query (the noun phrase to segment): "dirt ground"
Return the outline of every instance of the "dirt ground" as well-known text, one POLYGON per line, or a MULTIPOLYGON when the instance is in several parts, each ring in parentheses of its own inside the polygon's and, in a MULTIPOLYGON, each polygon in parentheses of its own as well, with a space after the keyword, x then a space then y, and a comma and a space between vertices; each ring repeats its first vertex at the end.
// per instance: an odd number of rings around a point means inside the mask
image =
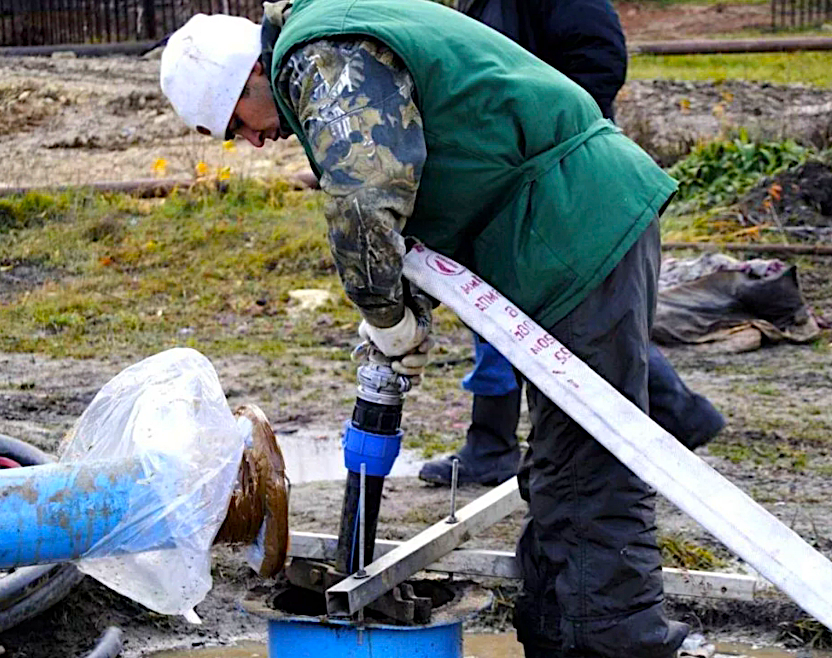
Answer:
MULTIPOLYGON (((250 176, 292 176, 306 169, 300 147, 293 141, 256 150, 241 144, 230 150, 186 130, 169 109, 157 86, 157 58, 79 59, 64 57, 0 59, 0 184, 7 187, 190 176, 201 161, 214 170, 228 166, 235 174, 250 176)), ((698 454, 828 556, 832 554, 832 456, 828 441, 832 427, 832 376, 828 334, 814 346, 779 345, 744 354, 678 347, 666 352, 690 387, 710 398, 728 420, 724 432, 698 454)), ((265 637, 265 622, 242 613, 237 602, 257 581, 236 550, 221 546, 215 551, 214 588, 197 610, 204 623, 200 626, 151 613, 87 579, 49 613, 0 635, 6 655, 29 658, 83 655, 108 624, 123 627, 127 641, 124 654, 128 658, 166 647, 197 647, 265 637)), ((717 85, 663 81, 629 81, 618 100, 618 119, 624 130, 662 161, 673 160, 699 137, 715 135, 733 124, 825 145, 829 137, 832 91, 736 82, 717 85)), ((51 452, 102 385, 132 360, 58 360, 30 354, 0 354, 0 433, 22 438, 51 452)), ((279 388, 279 376, 261 360, 243 355, 214 361, 232 408, 243 401, 260 405, 281 437, 301 431, 314 436, 337 437, 351 410, 352 383, 330 382, 314 393, 275 399, 270 392, 279 388)), ((630 4, 618 6, 631 41, 702 35, 716 20, 729 29, 766 23, 757 5, 707 5, 659 10, 630 4)), ((774 644, 800 615, 792 606, 778 601, 759 606, 671 603, 674 615, 715 636, 774 644)), ((424 385, 408 396, 403 426, 430 430, 440 436, 462 437, 471 407, 465 392, 431 387, 431 380, 460 376, 471 353, 462 349, 462 364, 433 364, 424 385)), ((404 540, 446 515, 448 491, 425 486, 413 477, 388 480, 379 526, 379 537, 404 540)), ((342 491, 341 482, 312 482, 292 488, 291 529, 336 534, 342 491)), ((705 531, 663 498, 659 506, 659 532, 710 548, 728 571, 746 568, 705 531)), ((827 260, 802 257, 798 263, 807 300, 819 316, 832 318, 832 291, 827 260)), ((523 517, 519 512, 470 541, 471 546, 511 549, 523 517)), ((466 345, 468 338, 462 333, 439 337, 447 345, 466 345)), ((464 487, 460 505, 484 493, 482 487, 464 487)), ((505 611, 496 613, 496 627, 505 619, 505 611)))

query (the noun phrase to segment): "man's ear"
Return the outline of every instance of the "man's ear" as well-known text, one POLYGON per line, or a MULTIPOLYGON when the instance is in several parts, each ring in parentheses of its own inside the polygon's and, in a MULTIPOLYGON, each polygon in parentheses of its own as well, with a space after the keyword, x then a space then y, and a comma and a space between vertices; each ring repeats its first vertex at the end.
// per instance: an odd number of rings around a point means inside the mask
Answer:
POLYGON ((263 75, 264 73, 264 68, 261 61, 258 59, 255 63, 252 70, 252 74, 255 75, 263 75))

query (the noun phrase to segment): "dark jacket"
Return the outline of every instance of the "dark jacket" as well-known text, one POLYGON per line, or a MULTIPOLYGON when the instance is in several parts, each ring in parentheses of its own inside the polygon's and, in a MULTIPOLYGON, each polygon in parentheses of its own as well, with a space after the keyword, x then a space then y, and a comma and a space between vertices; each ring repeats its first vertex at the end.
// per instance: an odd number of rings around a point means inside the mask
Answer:
POLYGON ((627 58, 625 39, 617 13, 608 0, 462 0, 459 10, 504 34, 579 84, 592 95, 606 118, 614 119, 613 100, 626 80, 627 58))

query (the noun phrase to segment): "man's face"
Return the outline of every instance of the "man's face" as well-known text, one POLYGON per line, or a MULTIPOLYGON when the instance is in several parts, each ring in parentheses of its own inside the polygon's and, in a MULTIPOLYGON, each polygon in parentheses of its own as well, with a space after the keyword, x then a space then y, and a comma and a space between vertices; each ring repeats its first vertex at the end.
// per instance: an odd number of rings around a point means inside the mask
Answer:
POLYGON ((259 60, 255 65, 231 117, 226 134, 227 140, 239 135, 256 147, 261 148, 267 139, 276 141, 281 135, 281 126, 277 109, 271 91, 269 81, 259 60))

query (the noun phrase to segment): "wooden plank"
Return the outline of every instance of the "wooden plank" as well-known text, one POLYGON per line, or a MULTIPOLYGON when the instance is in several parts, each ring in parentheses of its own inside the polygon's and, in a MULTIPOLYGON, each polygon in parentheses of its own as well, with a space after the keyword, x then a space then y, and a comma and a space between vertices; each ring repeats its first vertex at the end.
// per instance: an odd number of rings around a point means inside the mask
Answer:
MULTIPOLYGON (((663 575, 665 594, 671 596, 752 601, 759 594, 771 589, 770 585, 754 576, 743 574, 698 571, 673 568, 663 568, 663 575)), ((505 551, 457 548, 437 561, 427 566, 425 571, 462 575, 516 580, 521 578, 513 551, 505 551)), ((289 556, 331 563, 334 561, 338 538, 334 535, 302 532, 291 532, 289 556)), ((376 540, 374 560, 401 546, 403 542, 386 540, 376 540)))

